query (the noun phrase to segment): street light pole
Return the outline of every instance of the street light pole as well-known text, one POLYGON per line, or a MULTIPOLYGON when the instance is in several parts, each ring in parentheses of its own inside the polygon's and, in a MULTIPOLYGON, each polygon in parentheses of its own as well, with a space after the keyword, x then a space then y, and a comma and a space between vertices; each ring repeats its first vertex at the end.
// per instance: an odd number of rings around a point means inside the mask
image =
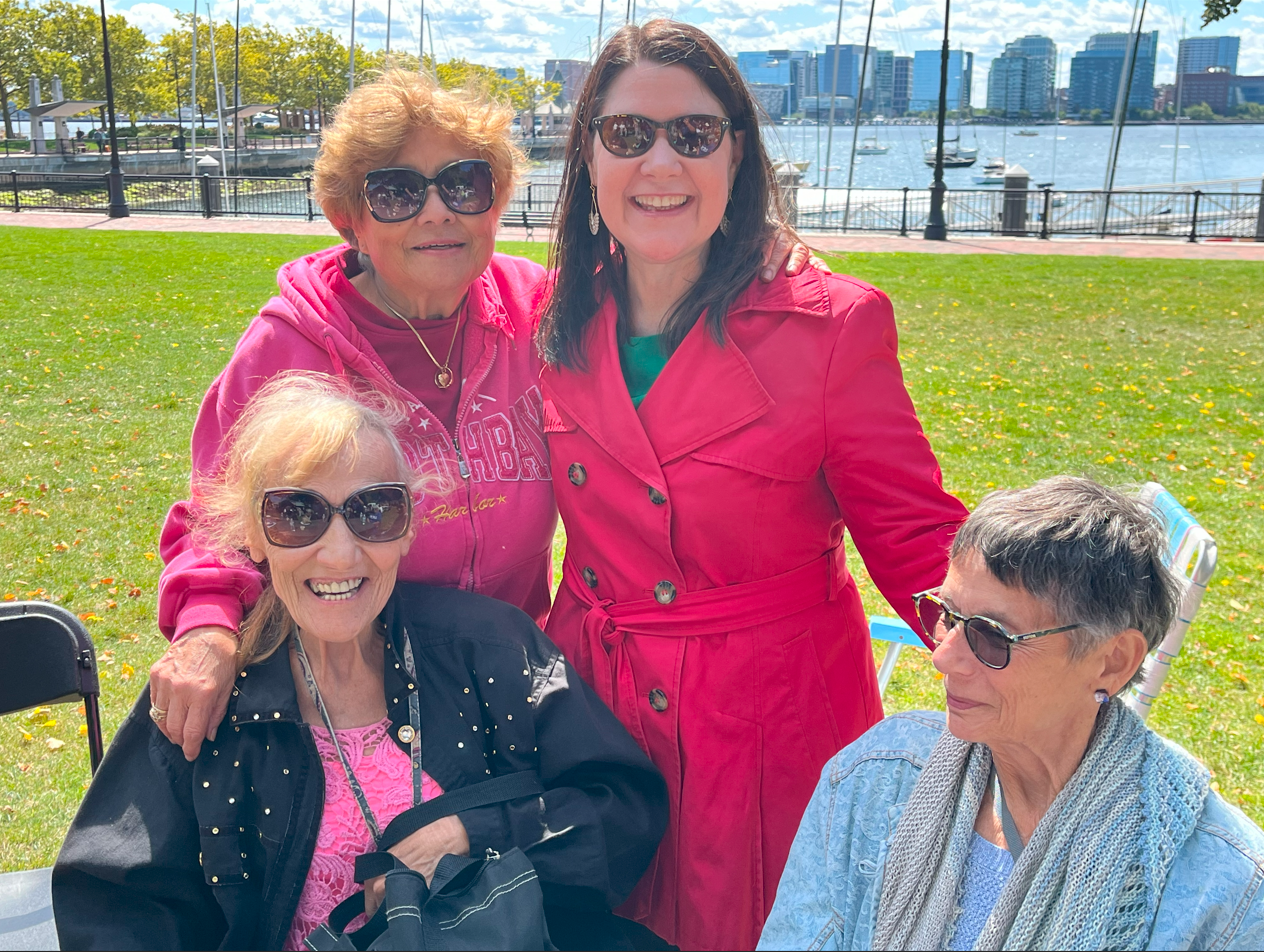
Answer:
POLYGON ((949 44, 949 28, 950 0, 945 0, 945 17, 940 69, 940 84, 937 123, 936 155, 929 216, 923 234, 924 239, 942 241, 947 240, 947 231, 944 213, 944 195, 946 188, 943 177, 944 159, 944 138, 947 100, 948 67, 950 51, 949 44))
POLYGON ((112 73, 105 2, 101 0, 100 4, 103 41, 103 53, 111 156, 110 169, 107 178, 109 200, 108 213, 109 218, 121 218, 131 216, 124 194, 122 173, 118 155, 112 73))

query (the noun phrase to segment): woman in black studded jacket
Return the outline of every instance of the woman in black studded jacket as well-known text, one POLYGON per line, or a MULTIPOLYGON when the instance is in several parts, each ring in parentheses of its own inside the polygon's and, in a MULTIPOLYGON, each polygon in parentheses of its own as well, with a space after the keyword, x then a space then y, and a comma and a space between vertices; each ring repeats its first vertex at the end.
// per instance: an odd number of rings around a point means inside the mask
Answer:
MULTIPOLYGON (((243 661, 224 721, 193 763, 163 736, 147 687, 117 733, 64 842, 53 876, 54 911, 62 948, 275 949, 300 947, 302 909, 320 908, 321 890, 342 892, 324 899, 340 901, 355 884, 325 874, 341 830, 329 828, 332 817, 344 826, 361 822, 339 761, 328 755, 329 737, 353 735, 328 718, 315 681, 332 696, 337 666, 313 667, 323 646, 316 632, 329 618, 368 610, 356 657, 380 658, 380 704, 371 698, 382 749, 361 763, 404 762, 402 805, 411 804, 407 765, 419 759, 431 796, 512 772, 534 771, 544 793, 460 813, 445 819, 470 857, 520 847, 538 872, 552 941, 561 948, 630 948, 654 943, 652 934, 610 913, 631 891, 653 857, 667 821, 665 782, 627 732, 526 614, 505 603, 472 593, 394 581, 389 547, 407 539, 409 505, 380 487, 398 486, 389 428, 351 396, 330 391, 330 384, 291 382, 277 385, 303 413, 272 427, 266 454, 287 461, 260 484, 285 487, 250 492, 252 519, 271 546, 266 549, 276 598, 255 611, 284 612, 285 633, 260 659, 243 661), (338 451, 300 479, 291 465, 338 413, 349 414, 361 445, 349 454, 326 432, 323 444, 338 451), (310 508, 298 520, 290 509, 269 513, 270 497, 303 492, 310 508), (368 551, 372 557, 342 582, 329 583, 332 561, 352 562, 368 551), (316 576, 291 571, 305 558, 322 570, 316 576), (368 472, 381 459, 387 472, 368 472)), ((405 851, 396 854, 413 868, 433 871, 434 857, 423 867, 405 851)))

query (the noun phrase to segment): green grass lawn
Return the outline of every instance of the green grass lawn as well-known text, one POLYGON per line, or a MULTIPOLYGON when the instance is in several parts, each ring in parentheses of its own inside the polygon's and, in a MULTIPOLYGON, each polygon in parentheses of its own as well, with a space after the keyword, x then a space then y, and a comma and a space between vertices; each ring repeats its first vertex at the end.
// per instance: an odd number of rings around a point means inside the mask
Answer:
MULTIPOLYGON (((1264 821, 1264 665, 1258 640, 1264 629, 1264 494, 1259 474, 1264 438, 1264 286, 1257 263, 1096 258, 867 254, 832 259, 831 265, 883 287, 895 300, 907 381, 944 469, 946 486, 971 505, 992 487, 1017 486, 1056 472, 1087 473, 1114 483, 1162 482, 1193 510, 1219 541, 1220 568, 1151 723, 1207 762, 1223 795, 1264 821)), ((279 263, 330 243, 330 239, 244 235, 114 233, 7 228, 0 249, 0 313, 4 313, 0 423, 0 598, 52 598, 88 619, 102 665, 104 718, 108 740, 165 644, 155 626, 158 533, 165 511, 187 489, 189 435, 202 392, 227 359, 242 328, 272 292, 279 263)), ((70 705, 0 718, 0 871, 49 864, 89 777, 82 721, 70 705)), ((905 651, 888 695, 888 710, 941 706, 941 693, 924 652, 905 651)), ((862 588, 871 613, 893 613, 866 579, 862 588)), ((505 249, 543 259, 544 244, 520 244, 505 249)))

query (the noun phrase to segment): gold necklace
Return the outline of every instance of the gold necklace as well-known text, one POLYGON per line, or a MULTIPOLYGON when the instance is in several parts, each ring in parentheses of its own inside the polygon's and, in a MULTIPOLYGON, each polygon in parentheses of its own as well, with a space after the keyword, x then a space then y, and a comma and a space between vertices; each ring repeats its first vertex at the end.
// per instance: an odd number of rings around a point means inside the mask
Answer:
POLYGON ((420 334, 407 318, 394 308, 381 290, 374 273, 373 279, 374 285, 380 298, 392 315, 400 319, 413 334, 436 367, 435 383, 438 388, 446 390, 453 382, 454 376, 450 366, 450 362, 456 339, 458 335, 462 316, 459 312, 447 355, 441 365, 434 356, 420 334))

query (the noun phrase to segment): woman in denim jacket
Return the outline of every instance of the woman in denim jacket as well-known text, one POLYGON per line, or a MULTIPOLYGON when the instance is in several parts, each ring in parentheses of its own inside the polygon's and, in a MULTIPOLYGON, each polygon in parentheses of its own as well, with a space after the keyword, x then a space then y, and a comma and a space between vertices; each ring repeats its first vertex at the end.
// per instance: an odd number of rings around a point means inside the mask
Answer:
POLYGON ((759 945, 760 949, 1258 949, 1264 946, 1264 832, 1210 788, 1208 771, 1184 751, 1153 732, 1119 699, 1166 631, 1177 608, 1179 586, 1162 561, 1167 542, 1155 518, 1136 501, 1084 479, 1061 477, 986 498, 955 538, 950 569, 942 589, 915 597, 925 633, 934 645, 933 664, 944 674, 947 714, 920 712, 898 715, 875 726, 828 762, 801 824, 759 945))

